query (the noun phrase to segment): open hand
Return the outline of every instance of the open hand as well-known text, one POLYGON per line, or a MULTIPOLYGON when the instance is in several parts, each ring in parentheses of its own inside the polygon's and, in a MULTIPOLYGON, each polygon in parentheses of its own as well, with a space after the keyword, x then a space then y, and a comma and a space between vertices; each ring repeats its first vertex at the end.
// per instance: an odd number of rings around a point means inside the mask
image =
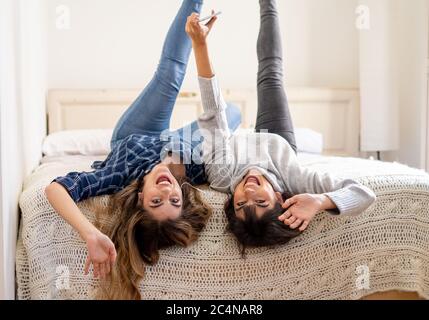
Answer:
POLYGON ((283 205, 282 204, 283 208, 288 210, 284 214, 279 217, 279 220, 282 221, 292 229, 298 229, 302 232, 307 229, 310 222, 315 216, 317 214, 324 210, 323 205, 327 197, 323 195, 302 194, 293 197, 285 201, 283 205))
POLYGON ((86 240, 88 251, 88 256, 86 260, 85 267, 85 274, 89 274, 89 270, 91 263, 93 266, 93 272, 95 278, 99 277, 103 280, 109 274, 114 263, 117 255, 115 247, 113 243, 109 237, 100 232, 96 232, 96 233, 90 236, 86 240))
MULTIPOLYGON (((201 24, 199 21, 200 17, 198 13, 193 13, 192 15, 188 17, 186 25, 186 31, 192 40, 194 44, 205 44, 206 42, 207 37, 209 34, 217 18, 216 16, 211 19, 207 24, 201 24)), ((215 11, 212 10, 212 15, 215 11)))

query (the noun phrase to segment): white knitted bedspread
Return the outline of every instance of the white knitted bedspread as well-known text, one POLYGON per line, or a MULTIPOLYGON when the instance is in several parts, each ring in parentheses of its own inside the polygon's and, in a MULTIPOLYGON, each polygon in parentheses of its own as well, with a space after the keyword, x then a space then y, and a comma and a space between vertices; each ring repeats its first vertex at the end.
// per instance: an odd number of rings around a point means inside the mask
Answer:
MULTIPOLYGON (((358 218, 337 217, 322 213, 313 221, 307 232, 286 245, 276 248, 265 248, 250 250, 246 259, 242 259, 234 238, 225 230, 226 222, 222 208, 226 197, 222 194, 205 189, 204 198, 215 210, 205 230, 195 244, 188 248, 173 248, 163 251, 159 262, 156 266, 147 268, 147 274, 141 285, 142 299, 358 299, 373 293, 391 290, 412 291, 417 292, 424 298, 429 299, 429 175, 421 171, 397 164, 349 158, 314 157, 303 160, 305 165, 321 172, 329 172, 338 176, 354 178, 376 191, 379 200, 358 218)), ((20 202, 22 213, 16 258, 18 299, 92 299, 98 281, 83 273, 86 251, 85 244, 78 235, 50 206, 44 194, 44 188, 53 178, 71 171, 88 171, 94 158, 71 157, 44 162, 37 171, 26 180, 20 202)), ((78 206, 90 219, 94 218, 89 205, 90 201, 85 201, 78 206)), ((100 197, 95 200, 105 205, 107 197, 100 197)))

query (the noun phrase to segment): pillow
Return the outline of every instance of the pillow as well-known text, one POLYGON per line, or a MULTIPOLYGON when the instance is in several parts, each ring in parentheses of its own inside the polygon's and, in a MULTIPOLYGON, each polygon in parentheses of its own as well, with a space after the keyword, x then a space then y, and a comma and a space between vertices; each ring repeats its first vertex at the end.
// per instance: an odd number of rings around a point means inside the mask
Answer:
MULTIPOLYGON (((320 133, 311 129, 305 128, 295 128, 295 134, 298 152, 303 153, 318 154, 318 155, 322 154, 324 145, 323 142, 323 135, 320 133)), ((244 133, 250 133, 254 132, 254 129, 238 129, 237 132, 244 133)))
MULTIPOLYGON (((45 138, 42 149, 44 156, 86 155, 91 156, 107 155, 111 152, 110 143, 111 137, 113 133, 113 129, 91 129, 87 130, 78 130, 62 131, 51 134, 45 138)), ((297 128, 295 132, 298 150, 298 152, 303 152, 317 154, 321 154, 323 150, 323 135, 311 129, 301 128, 297 128)), ((239 131, 248 131, 242 129, 239 131)))
POLYGON ((78 155, 86 155, 90 156, 105 155, 109 154, 111 150, 110 146, 110 142, 113 131, 112 129, 91 129, 89 130, 78 130, 62 131, 48 135, 44 140, 42 148, 42 151, 45 156, 55 156, 78 155))
POLYGON ((323 138, 322 134, 311 129, 305 128, 296 128, 295 131, 296 140, 297 144, 298 152, 302 152, 316 154, 322 154, 324 146, 323 138))

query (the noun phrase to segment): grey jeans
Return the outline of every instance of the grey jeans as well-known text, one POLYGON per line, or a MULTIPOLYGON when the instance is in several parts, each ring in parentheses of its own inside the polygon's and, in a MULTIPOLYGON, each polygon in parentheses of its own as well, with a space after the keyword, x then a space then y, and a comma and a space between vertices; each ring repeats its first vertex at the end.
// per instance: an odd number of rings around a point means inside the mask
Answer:
POLYGON ((276 0, 260 0, 260 30, 257 43, 258 65, 258 78, 257 82, 258 102, 258 111, 256 125, 256 131, 268 130, 268 132, 280 135, 287 140, 295 152, 297 151, 296 141, 292 119, 290 114, 288 102, 283 82, 283 55, 279 19, 277 9, 276 0))

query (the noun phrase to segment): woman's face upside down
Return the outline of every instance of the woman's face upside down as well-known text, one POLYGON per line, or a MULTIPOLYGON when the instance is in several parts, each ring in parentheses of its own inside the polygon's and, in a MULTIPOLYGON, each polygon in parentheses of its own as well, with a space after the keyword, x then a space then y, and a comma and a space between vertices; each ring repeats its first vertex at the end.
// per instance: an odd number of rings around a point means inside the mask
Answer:
POLYGON ((237 217, 244 220, 244 214, 243 207, 248 206, 255 206, 256 210, 256 214, 259 218, 263 216, 266 211, 274 208, 275 204, 282 201, 281 193, 275 192, 272 186, 262 174, 257 170, 250 170, 240 183, 236 188, 234 194, 234 206, 237 217))
POLYGON ((161 221, 172 220, 176 220, 180 216, 182 211, 183 197, 181 187, 167 165, 163 164, 158 164, 152 171, 152 172, 145 176, 143 189, 139 196, 144 208, 157 220, 161 221))

